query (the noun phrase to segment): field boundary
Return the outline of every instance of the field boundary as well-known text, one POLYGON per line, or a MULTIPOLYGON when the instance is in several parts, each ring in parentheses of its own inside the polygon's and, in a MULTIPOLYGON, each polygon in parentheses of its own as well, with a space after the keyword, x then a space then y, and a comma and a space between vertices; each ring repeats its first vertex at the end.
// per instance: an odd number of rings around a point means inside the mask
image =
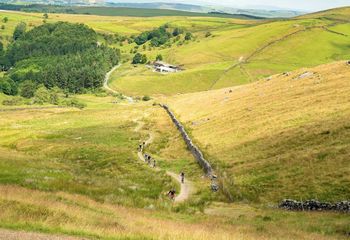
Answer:
POLYGON ((164 104, 160 104, 161 107, 165 109, 168 114, 177 128, 180 132, 188 148, 197 161, 204 170, 206 174, 210 177, 213 176, 213 170, 211 164, 204 158, 203 154, 199 148, 195 145, 189 136, 184 127, 169 108, 168 106, 164 104))

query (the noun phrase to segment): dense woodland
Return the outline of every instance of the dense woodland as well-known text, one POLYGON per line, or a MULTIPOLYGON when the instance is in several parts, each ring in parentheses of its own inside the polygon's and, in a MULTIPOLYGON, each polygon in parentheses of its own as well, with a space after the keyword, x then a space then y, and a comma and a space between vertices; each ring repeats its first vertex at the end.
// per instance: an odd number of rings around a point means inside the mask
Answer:
POLYGON ((119 62, 120 56, 119 50, 107 47, 98 43, 97 38, 97 33, 93 30, 82 24, 74 24, 62 22, 51 24, 45 24, 26 32, 26 23, 20 23, 16 28, 13 35, 13 40, 5 51, 0 44, 0 67, 8 72, 4 78, 0 80, 0 87, 5 94, 15 95, 20 87, 30 81, 35 88, 42 85, 49 89, 57 87, 67 92, 76 93, 82 92, 86 89, 94 89, 102 86, 105 74, 111 67, 119 62))

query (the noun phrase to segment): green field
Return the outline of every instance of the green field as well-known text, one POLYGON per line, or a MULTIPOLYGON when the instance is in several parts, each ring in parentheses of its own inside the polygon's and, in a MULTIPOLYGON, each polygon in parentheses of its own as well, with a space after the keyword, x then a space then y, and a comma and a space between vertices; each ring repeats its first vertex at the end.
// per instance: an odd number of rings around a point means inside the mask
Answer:
MULTIPOLYGON (((184 65, 185 71, 180 73, 165 75, 154 73, 142 66, 136 68, 126 63, 124 67, 125 71, 121 71, 115 74, 115 80, 112 84, 116 89, 132 95, 155 94, 161 94, 170 95, 178 93, 194 92, 244 84, 278 73, 294 70, 303 67, 310 67, 334 61, 350 59, 349 48, 350 32, 349 25, 342 20, 323 18, 315 18, 311 15, 302 19, 285 20, 285 21, 226 23, 213 22, 214 25, 200 28, 200 22, 195 22, 191 27, 182 23, 181 26, 191 29, 197 37, 196 41, 188 42, 181 46, 174 45, 170 48, 148 51, 143 51, 150 59, 154 59, 157 53, 161 53, 167 62, 184 65), (212 37, 204 38, 205 31, 212 31, 212 37)), ((346 9, 338 16, 343 16, 343 12, 347 13, 346 9)))

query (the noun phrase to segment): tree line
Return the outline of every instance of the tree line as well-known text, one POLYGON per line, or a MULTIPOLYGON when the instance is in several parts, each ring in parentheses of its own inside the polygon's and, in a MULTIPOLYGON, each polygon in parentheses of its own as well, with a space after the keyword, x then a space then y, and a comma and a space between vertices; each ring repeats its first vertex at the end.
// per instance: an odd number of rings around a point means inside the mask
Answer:
POLYGON ((87 89, 94 89, 102 87, 105 73, 120 61, 120 53, 118 49, 115 49, 99 44, 97 40, 97 33, 85 25, 81 24, 75 24, 64 22, 57 23, 47 23, 27 31, 25 22, 18 24, 13 34, 13 40, 5 51, 1 43, 0 45, 0 69, 7 71, 4 78, 0 79, 0 90, 6 94, 14 95, 18 92, 17 88, 24 84, 31 85, 35 88, 42 85, 49 89, 57 87, 67 92, 76 93, 80 93, 87 89), (29 81, 34 84, 28 84, 29 81))

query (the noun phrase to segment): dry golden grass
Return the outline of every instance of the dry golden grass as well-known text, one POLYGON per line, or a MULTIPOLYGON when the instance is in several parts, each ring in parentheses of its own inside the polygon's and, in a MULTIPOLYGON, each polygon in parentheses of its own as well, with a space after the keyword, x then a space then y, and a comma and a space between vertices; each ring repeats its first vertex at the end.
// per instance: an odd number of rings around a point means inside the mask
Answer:
POLYGON ((348 119, 350 118, 350 66, 341 61, 333 64, 324 65, 311 69, 303 69, 293 72, 288 76, 276 75, 249 85, 233 88, 175 96, 167 101, 171 108, 185 124, 194 138, 202 148, 208 157, 225 177, 232 195, 238 199, 263 200, 276 202, 286 197, 303 198, 315 198, 334 201, 350 198, 349 152, 350 146, 350 127, 348 119), (298 77, 305 72, 312 72, 312 76, 298 77))
MULTIPOLYGON (((13 186, 0 186, 0 207, 1 211, 0 222, 1 227, 11 228, 52 233, 62 233, 96 239, 122 239, 127 237, 134 239, 228 239, 330 239, 317 234, 306 234, 301 231, 276 226, 267 233, 247 224, 231 224, 231 220, 214 211, 209 211, 209 215, 197 214, 189 216, 173 213, 128 208, 97 202, 82 196, 69 194, 61 192, 53 193, 45 193, 13 186)), ((248 217, 257 217, 260 212, 248 207, 240 207, 240 215, 234 215, 230 217, 238 218, 244 214, 248 217)))

